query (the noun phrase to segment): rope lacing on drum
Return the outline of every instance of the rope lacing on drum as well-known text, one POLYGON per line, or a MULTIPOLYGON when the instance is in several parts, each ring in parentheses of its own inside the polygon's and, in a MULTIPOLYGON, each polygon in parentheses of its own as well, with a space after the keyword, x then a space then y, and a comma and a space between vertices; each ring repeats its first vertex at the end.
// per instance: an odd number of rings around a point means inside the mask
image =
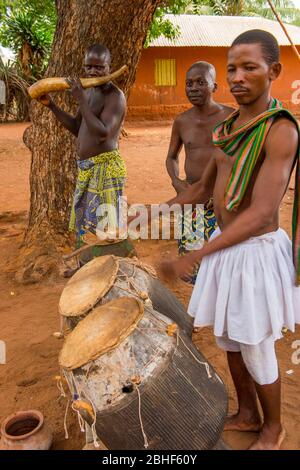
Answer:
POLYGON ((120 278, 124 278, 127 283, 128 287, 127 289, 118 285, 118 288, 132 295, 134 295, 145 302, 145 304, 150 305, 152 305, 152 303, 147 292, 143 291, 141 291, 138 285, 133 281, 135 273, 135 269, 136 267, 134 264, 134 271, 132 275, 130 276, 127 274, 119 267, 119 272, 118 277, 120 278), (131 285, 132 289, 130 287, 131 285))
POLYGON ((141 395, 139 390, 139 386, 136 384, 134 384, 137 391, 138 397, 138 411, 140 424, 141 430, 143 436, 144 442, 144 448, 148 449, 149 445, 147 437, 147 436, 144 430, 142 418, 141 411, 141 395))
MULTIPOLYGON (((100 445, 98 441, 98 436, 96 430, 96 422, 97 416, 95 406, 92 400, 87 396, 86 392, 83 393, 79 382, 77 382, 77 392, 78 390, 77 398, 88 402, 92 406, 93 410, 93 422, 91 426, 91 428, 93 439, 93 443, 95 448, 99 448, 101 446, 100 445)), ((75 381, 73 371, 70 371, 73 383, 74 385, 75 381)), ((75 395, 75 387, 73 384, 73 391, 74 389, 73 398, 75 395)), ((89 367, 85 379, 86 379, 90 369, 89 367)), ((79 410, 75 410, 76 411, 77 411, 81 418, 82 420, 79 410)), ((72 408, 74 409, 73 406, 72 404, 72 408)), ((84 433, 84 428, 83 431, 84 433)))
POLYGON ((212 378, 212 376, 210 370, 209 365, 207 362, 203 362, 198 359, 186 344, 181 336, 180 335, 178 330, 177 332, 177 338, 180 339, 183 344, 188 351, 191 355, 196 361, 198 363, 205 366, 208 377, 208 378, 212 378))
POLYGON ((136 257, 129 259, 128 257, 126 260, 127 264, 131 264, 143 270, 147 273, 154 278, 158 278, 157 274, 154 268, 151 266, 140 261, 137 257, 136 257))
MULTIPOLYGON (((61 394, 60 396, 66 397, 62 382, 62 376, 63 374, 69 386, 70 391, 74 401, 71 406, 71 407, 77 414, 79 425, 81 432, 85 432, 84 424, 85 422, 81 415, 80 411, 75 408, 75 404, 76 400, 80 399, 84 401, 89 403, 93 409, 93 422, 91 426, 91 430, 93 438, 93 442, 95 449, 100 447, 96 430, 96 412, 94 404, 91 399, 86 396, 86 393, 82 394, 82 390, 79 390, 79 395, 77 392, 77 388, 80 388, 79 382, 76 389, 75 384, 75 380, 74 376, 73 371, 69 371, 71 378, 71 382, 68 378, 63 370, 61 368, 61 374, 60 379, 57 383, 57 386, 61 394)), ((67 417, 70 404, 70 400, 68 398, 64 416, 64 421, 65 439, 69 439, 69 435, 67 425, 67 417)), ((88 369, 87 375, 89 371, 88 369)))

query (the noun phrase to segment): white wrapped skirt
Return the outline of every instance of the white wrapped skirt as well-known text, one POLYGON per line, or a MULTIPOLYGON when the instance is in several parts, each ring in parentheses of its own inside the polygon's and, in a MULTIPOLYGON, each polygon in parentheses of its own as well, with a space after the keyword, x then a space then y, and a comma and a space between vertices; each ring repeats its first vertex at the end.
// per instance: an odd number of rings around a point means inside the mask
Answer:
MULTIPOLYGON (((194 325, 198 327, 213 325, 215 336, 226 337, 240 343, 255 345, 271 336, 275 341, 282 336, 282 327, 287 327, 290 331, 295 331, 295 323, 300 323, 300 287, 295 287, 295 271, 292 259, 292 245, 285 231, 280 229, 257 237, 250 238, 246 241, 228 248, 209 255, 202 260, 200 268, 188 308, 188 313, 195 318, 194 325)), ((221 231, 217 229, 212 236, 211 240, 220 235, 221 231)))

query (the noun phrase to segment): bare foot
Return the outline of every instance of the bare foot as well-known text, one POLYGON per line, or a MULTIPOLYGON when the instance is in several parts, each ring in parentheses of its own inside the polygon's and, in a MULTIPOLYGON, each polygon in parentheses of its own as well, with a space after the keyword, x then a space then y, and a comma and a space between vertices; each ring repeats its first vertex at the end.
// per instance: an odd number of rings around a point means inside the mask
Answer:
POLYGON ((249 447, 249 450, 280 450, 280 448, 283 442, 286 437, 286 433, 285 429, 281 427, 281 430, 276 432, 270 430, 266 430, 266 428, 264 427, 257 441, 249 447))
POLYGON ((253 432, 260 432, 262 425, 259 415, 255 415, 251 416, 242 415, 238 413, 238 414, 231 416, 227 417, 223 431, 232 431, 253 432))

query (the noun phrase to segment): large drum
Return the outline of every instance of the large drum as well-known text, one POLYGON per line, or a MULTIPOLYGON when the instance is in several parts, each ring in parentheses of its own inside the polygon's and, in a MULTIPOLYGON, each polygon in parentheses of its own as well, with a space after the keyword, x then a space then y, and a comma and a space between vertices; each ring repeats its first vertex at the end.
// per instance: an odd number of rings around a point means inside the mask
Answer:
POLYGON ((97 306, 84 318, 75 327, 67 337, 60 355, 59 362, 74 399, 75 408, 81 412, 85 420, 95 429, 99 437, 110 450, 150 449, 161 450, 183 450, 212 449, 218 441, 223 428, 227 407, 227 397, 223 384, 213 369, 191 343, 181 327, 165 316, 155 310, 151 305, 131 296, 117 298, 97 306), (75 405, 85 403, 85 407, 75 405))
POLYGON ((79 321, 94 307, 116 298, 127 296, 134 297, 152 305, 153 309, 165 315, 176 322, 187 335, 191 335, 192 329, 192 319, 186 312, 183 306, 169 289, 168 289, 158 280, 154 271, 151 267, 144 265, 137 259, 120 258, 113 256, 103 256, 94 259, 82 267, 67 283, 61 296, 59 304, 59 312, 66 321, 68 327, 74 328, 79 321))

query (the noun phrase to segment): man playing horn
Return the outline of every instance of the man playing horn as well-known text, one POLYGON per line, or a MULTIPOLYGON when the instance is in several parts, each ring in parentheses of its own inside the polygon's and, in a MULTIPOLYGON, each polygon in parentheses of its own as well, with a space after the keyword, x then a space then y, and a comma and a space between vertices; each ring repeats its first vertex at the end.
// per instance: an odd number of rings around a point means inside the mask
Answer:
MULTIPOLYGON (((70 222, 70 230, 76 231, 76 249, 84 244, 84 235, 88 232, 95 233, 100 217, 104 215, 98 212, 102 205, 111 209, 108 213, 110 227, 115 227, 117 223, 117 211, 119 198, 122 194, 125 182, 126 174, 125 164, 119 153, 118 146, 119 135, 126 111, 126 100, 122 91, 111 82, 87 90, 83 89, 79 79, 70 78, 66 79, 71 87, 70 91, 78 104, 78 110, 75 118, 58 107, 49 95, 43 95, 38 99, 42 104, 48 107, 67 130, 76 136, 78 174, 70 222)), ((95 44, 87 49, 84 58, 84 68, 86 77, 101 77, 109 74, 111 59, 109 50, 101 44, 95 44)))
POLYGON ((229 50, 227 68, 227 78, 230 89, 240 108, 214 129, 213 139, 216 149, 201 179, 168 203, 192 204, 203 203, 213 194, 214 200, 214 209, 220 229, 216 231, 204 247, 174 261, 165 262, 162 270, 170 276, 183 276, 191 273, 195 263, 202 262, 187 312, 195 318, 195 326, 213 325, 217 344, 227 352, 229 367, 238 396, 238 413, 229 418, 224 429, 260 432, 259 437, 250 448, 276 450, 280 448, 285 436, 281 420, 281 385, 275 349, 275 341, 282 337, 282 326, 295 330, 295 323, 300 323, 300 288, 294 285, 300 283, 300 274, 299 129, 296 119, 275 99, 270 96, 271 83, 280 75, 279 47, 275 38, 269 33, 259 30, 252 30, 244 33, 236 38, 229 50), (295 164, 297 164, 293 221, 293 249, 287 235, 279 226, 279 209, 295 164), (257 404, 258 396, 263 412, 262 424, 257 404))

